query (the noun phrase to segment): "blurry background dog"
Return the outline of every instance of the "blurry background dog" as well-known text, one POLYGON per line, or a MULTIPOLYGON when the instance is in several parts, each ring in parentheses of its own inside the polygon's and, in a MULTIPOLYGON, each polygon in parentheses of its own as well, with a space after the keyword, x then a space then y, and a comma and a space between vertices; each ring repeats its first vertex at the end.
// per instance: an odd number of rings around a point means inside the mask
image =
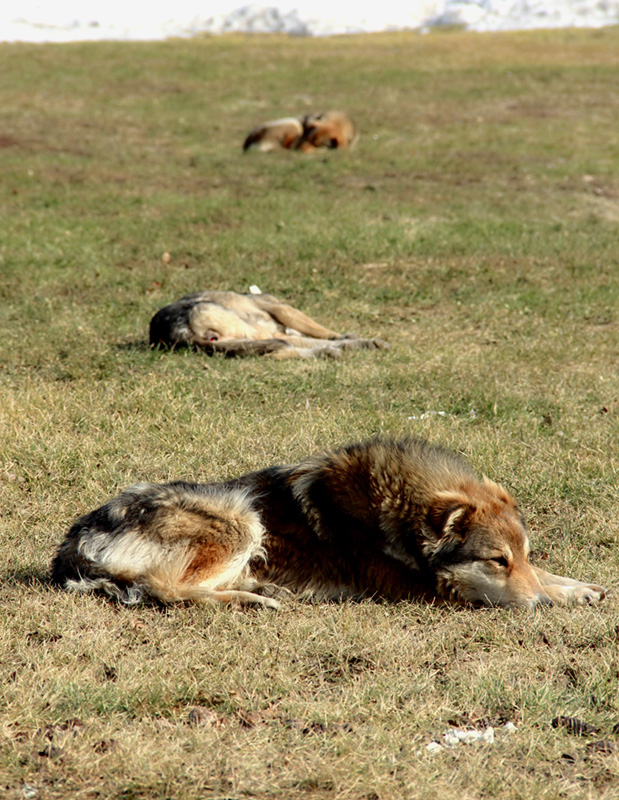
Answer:
POLYGON ((198 347, 210 352, 223 352, 229 355, 268 355, 274 358, 312 358, 318 356, 338 357, 343 349, 376 348, 387 348, 387 343, 380 339, 365 339, 337 333, 324 327, 302 312, 268 294, 242 294, 230 291, 206 291, 184 297, 156 312, 150 323, 150 342, 152 346, 162 345, 171 347, 186 346, 198 347))
POLYGON ((128 604, 150 597, 165 602, 188 599, 215 602, 254 603, 276 608, 274 597, 283 590, 320 599, 369 596, 397 600, 413 597, 482 605, 512 607, 595 602, 604 596, 604 588, 550 574, 531 565, 524 518, 515 500, 500 486, 487 478, 479 480, 466 460, 452 452, 413 438, 398 442, 380 438, 319 455, 292 466, 276 466, 219 484, 138 484, 76 522, 60 546, 52 568, 53 582, 76 591, 102 590, 128 604))
POLYGON ((354 146, 358 140, 359 135, 355 125, 346 113, 339 111, 330 111, 323 114, 306 115, 300 118, 284 118, 261 124, 252 129, 244 141, 243 150, 254 147, 263 152, 267 152, 280 148, 297 150, 308 152, 321 147, 332 149, 354 146))

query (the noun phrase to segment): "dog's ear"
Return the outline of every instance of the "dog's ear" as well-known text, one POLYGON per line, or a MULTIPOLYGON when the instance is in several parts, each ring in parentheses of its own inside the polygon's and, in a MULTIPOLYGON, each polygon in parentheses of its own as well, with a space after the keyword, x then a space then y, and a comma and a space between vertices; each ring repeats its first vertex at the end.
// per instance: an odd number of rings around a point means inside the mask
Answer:
POLYGON ((511 505, 517 505, 513 497, 507 492, 503 486, 490 479, 484 474, 482 482, 484 487, 488 490, 498 499, 511 505))
POLYGON ((428 512, 428 521, 433 531, 439 539, 448 538, 463 538, 466 520, 475 509, 474 502, 463 492, 442 491, 436 494, 433 499, 428 512))

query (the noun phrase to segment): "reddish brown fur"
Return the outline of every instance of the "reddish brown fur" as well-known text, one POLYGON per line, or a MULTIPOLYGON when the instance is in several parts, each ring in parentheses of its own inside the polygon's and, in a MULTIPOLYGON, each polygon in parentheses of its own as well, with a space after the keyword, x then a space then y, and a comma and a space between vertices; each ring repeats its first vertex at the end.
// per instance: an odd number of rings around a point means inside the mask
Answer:
POLYGON ((190 584, 198 584, 207 578, 216 574, 218 570, 225 565, 231 554, 230 547, 226 547, 220 543, 211 543, 202 541, 196 548, 192 558, 182 576, 182 582, 190 584))

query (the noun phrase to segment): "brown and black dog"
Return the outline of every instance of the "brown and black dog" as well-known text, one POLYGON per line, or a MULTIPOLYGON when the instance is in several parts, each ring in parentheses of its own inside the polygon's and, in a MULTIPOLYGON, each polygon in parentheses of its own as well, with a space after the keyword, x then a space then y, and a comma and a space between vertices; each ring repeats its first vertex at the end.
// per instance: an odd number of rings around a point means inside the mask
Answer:
POLYGON ((72 591, 102 591, 129 605, 150 598, 165 602, 185 600, 279 606, 275 596, 285 592, 322 599, 378 597, 396 601, 413 597, 476 605, 531 608, 540 605, 598 602, 606 593, 603 587, 557 576, 531 565, 525 520, 515 500, 499 485, 486 478, 480 481, 465 458, 416 438, 401 441, 379 438, 312 457, 292 466, 276 466, 216 484, 138 484, 76 521, 59 548, 52 569, 53 581, 72 591))

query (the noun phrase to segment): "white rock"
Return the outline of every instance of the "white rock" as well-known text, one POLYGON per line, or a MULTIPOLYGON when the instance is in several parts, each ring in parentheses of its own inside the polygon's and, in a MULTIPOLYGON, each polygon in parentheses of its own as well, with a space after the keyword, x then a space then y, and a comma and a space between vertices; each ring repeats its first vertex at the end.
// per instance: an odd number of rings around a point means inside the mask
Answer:
POLYGON ((513 722, 509 721, 503 726, 503 728, 506 733, 513 733, 517 731, 517 727, 513 722))
POLYGON ((489 727, 483 731, 474 729, 466 730, 455 728, 451 729, 443 735, 443 744, 447 747, 453 747, 459 745, 460 743, 469 744, 476 742, 481 742, 489 744, 494 743, 495 739, 494 729, 489 727))

